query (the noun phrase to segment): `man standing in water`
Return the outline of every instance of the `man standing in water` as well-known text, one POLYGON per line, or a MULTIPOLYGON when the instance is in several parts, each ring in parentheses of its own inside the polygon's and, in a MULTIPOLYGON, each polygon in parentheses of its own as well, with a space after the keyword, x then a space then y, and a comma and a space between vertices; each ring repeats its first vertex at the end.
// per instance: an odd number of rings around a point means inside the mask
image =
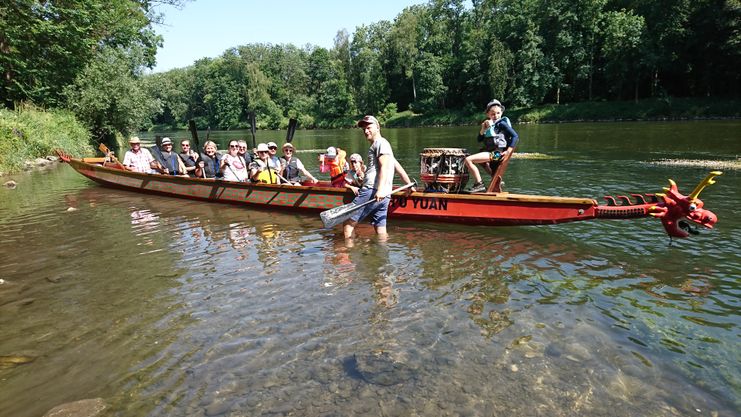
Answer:
POLYGON ((356 204, 361 204, 375 198, 376 203, 370 204, 359 210, 348 220, 343 224, 344 238, 351 238, 355 227, 360 220, 369 216, 377 234, 384 239, 387 235, 386 222, 396 161, 389 142, 381 136, 379 121, 373 116, 369 115, 358 121, 357 126, 363 129, 364 134, 370 145, 367 158, 368 162, 365 177, 356 197, 353 201, 356 204))

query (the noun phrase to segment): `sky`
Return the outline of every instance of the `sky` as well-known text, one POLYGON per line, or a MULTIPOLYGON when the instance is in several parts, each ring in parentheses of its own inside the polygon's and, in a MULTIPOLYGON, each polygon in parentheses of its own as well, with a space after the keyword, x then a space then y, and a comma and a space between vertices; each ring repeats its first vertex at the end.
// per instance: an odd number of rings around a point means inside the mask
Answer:
POLYGON ((309 0, 282 0, 275 3, 269 0, 197 0, 186 3, 181 10, 165 6, 160 7, 159 11, 164 14, 164 25, 157 26, 156 30, 164 39, 164 45, 157 51, 157 62, 154 72, 160 72, 191 65, 197 60, 205 57, 212 58, 218 57, 229 48, 251 43, 292 44, 299 46, 310 44, 327 48, 331 48, 338 31, 344 28, 352 36, 357 26, 370 24, 385 20, 392 20, 406 7, 416 4, 425 4, 428 0, 379 0, 369 1, 309 0))

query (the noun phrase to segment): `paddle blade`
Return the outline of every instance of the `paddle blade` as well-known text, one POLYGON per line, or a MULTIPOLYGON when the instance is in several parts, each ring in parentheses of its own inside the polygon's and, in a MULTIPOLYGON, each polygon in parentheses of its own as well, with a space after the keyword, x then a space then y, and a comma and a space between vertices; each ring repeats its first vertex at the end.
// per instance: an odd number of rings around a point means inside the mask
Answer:
POLYGON ((343 223, 351 217, 355 211, 366 205, 365 203, 359 205, 351 202, 347 204, 320 212, 320 216, 325 228, 329 229, 333 228, 337 225, 343 223))
POLYGON ((291 118, 288 125, 287 132, 286 140, 289 144, 293 139, 293 135, 294 136, 297 124, 297 119, 291 118))

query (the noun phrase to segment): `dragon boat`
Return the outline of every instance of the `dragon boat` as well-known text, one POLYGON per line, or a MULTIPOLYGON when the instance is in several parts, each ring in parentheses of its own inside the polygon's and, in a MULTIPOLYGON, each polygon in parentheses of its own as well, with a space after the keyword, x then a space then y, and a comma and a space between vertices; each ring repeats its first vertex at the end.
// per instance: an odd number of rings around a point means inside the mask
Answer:
MULTIPOLYGON (((502 176, 507 160, 494 173, 492 183, 485 193, 467 194, 462 191, 462 186, 468 179, 459 150, 441 149, 426 149, 421 155, 421 178, 425 185, 423 191, 392 195, 389 210, 390 218, 493 226, 554 224, 599 219, 630 219, 653 217, 660 219, 667 234, 672 237, 684 238, 697 233, 696 225, 711 229, 717 221, 716 215, 704 207, 704 202, 698 198, 702 190, 715 182, 714 178, 722 173, 718 171, 711 172, 687 195, 680 194, 677 184, 670 179, 664 193, 605 196, 603 205, 591 198, 582 198, 516 194, 501 191, 502 176)), ((74 158, 58 150, 59 157, 79 173, 103 186, 143 193, 262 208, 306 212, 318 212, 341 206, 352 201, 354 196, 350 189, 331 187, 328 181, 298 185, 250 183, 133 172, 128 170, 115 158, 74 158)))

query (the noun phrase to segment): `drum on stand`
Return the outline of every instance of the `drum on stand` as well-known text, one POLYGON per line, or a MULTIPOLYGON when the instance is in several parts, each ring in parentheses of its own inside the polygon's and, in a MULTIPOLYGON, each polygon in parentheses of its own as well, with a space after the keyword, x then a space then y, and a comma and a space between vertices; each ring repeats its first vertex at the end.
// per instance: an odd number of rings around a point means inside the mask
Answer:
POLYGON ((425 192, 435 192, 456 193, 461 191, 468 181, 469 177, 464 160, 468 154, 464 148, 425 148, 420 155, 420 178, 425 184, 425 192))

